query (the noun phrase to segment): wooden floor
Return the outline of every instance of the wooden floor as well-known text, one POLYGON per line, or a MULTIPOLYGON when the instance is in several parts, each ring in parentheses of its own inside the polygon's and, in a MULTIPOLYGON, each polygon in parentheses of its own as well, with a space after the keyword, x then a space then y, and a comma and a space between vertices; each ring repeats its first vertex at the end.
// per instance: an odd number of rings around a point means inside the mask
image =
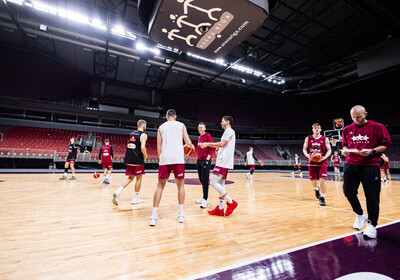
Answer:
MULTIPOLYGON (((103 185, 90 174, 79 174, 76 181, 59 181, 60 174, 0 174, 0 279, 180 279, 325 239, 353 232, 352 227, 355 217, 342 193, 341 182, 328 181, 327 207, 319 207, 308 179, 293 178, 287 173, 256 173, 254 182, 250 183, 242 173, 231 173, 228 178, 236 183, 227 186, 229 193, 240 204, 231 217, 210 216, 193 202, 201 197, 201 186, 186 185, 185 223, 181 224, 177 222, 178 207, 176 186, 168 182, 162 199, 159 211, 159 222, 155 228, 148 225, 152 207, 152 198, 157 180, 157 174, 145 174, 141 194, 145 202, 139 205, 131 206, 133 186, 129 186, 121 195, 119 207, 112 205, 112 194, 126 177, 122 174, 112 174, 111 185, 103 185)), ((382 187, 380 225, 400 219, 400 181, 392 181, 382 187)), ((217 204, 217 193, 210 187, 210 210, 217 204)), ((365 209, 365 198, 360 187, 360 198, 365 209)), ((197 174, 188 172, 186 178, 196 178, 197 174)))

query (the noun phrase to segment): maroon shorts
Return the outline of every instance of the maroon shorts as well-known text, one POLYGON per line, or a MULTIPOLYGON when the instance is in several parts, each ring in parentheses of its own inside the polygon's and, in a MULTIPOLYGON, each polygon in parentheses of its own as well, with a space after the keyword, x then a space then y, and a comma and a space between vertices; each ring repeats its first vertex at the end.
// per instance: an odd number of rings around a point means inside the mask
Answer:
POLYGON ((74 164, 76 161, 76 159, 66 159, 66 162, 72 164, 74 164))
POLYGON ((255 165, 248 165, 249 169, 251 170, 255 170, 255 165))
POLYGON ((320 164, 322 165, 317 165, 309 166, 309 179, 312 180, 318 180, 321 178, 326 178, 328 175, 328 168, 327 164, 320 164))
POLYGON ((385 170, 385 167, 380 167, 380 171, 383 172, 385 172, 386 168, 385 170))
POLYGON ((132 166, 134 165, 126 165, 126 168, 125 175, 130 176, 140 176, 145 174, 145 172, 144 165, 132 166))
POLYGON ((161 180, 166 180, 169 178, 171 171, 173 172, 176 180, 183 180, 185 175, 185 164, 171 164, 167 165, 161 165, 159 166, 158 175, 158 179, 161 180))
POLYGON ((212 174, 214 174, 218 175, 218 174, 223 176, 223 179, 226 179, 228 174, 228 171, 229 169, 221 167, 215 166, 212 172, 212 174))
POLYGON ((296 165, 298 164, 294 165, 294 168, 297 169, 301 169, 301 165, 296 165))
POLYGON ((340 164, 333 164, 334 169, 335 168, 339 168, 338 169, 340 168, 340 164))
POLYGON ((113 163, 112 162, 108 163, 106 163, 102 162, 102 169, 108 169, 106 168, 111 169, 113 168, 113 163))

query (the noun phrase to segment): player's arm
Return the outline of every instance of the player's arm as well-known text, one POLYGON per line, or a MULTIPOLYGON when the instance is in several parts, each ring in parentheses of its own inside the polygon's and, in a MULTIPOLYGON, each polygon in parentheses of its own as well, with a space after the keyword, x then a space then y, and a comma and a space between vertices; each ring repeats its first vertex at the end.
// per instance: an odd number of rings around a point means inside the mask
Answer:
POLYGON ((187 132, 187 129, 185 125, 183 125, 183 139, 186 145, 191 147, 193 150, 193 151, 195 150, 195 146, 193 145, 187 132))
POLYGON ((110 146, 110 149, 111 159, 113 162, 114 157, 113 148, 113 146, 110 146))
POLYGON ((221 148, 225 147, 228 143, 229 142, 223 139, 222 138, 220 142, 204 142, 199 145, 203 148, 209 147, 216 148, 221 148))
POLYGON ((253 157, 256 161, 260 162, 260 160, 258 160, 255 156, 254 151, 253 153, 253 157))
POLYGON ((99 153, 98 159, 99 157, 98 163, 101 164, 102 160, 101 162, 102 148, 100 148, 99 153))
POLYGON ((330 160, 332 163, 333 161, 333 155, 331 155, 330 160))
POLYGON ((244 157, 244 166, 247 166, 247 152, 244 157))
POLYGON ((146 140, 147 142, 147 134, 144 134, 144 132, 141 136, 141 150, 144 157, 145 160, 147 157, 146 140))
MULTIPOLYGON (((214 149, 210 147, 209 146, 207 155, 206 160, 208 161, 212 158, 212 154, 214 149)), ((208 137, 208 142, 214 142, 212 137, 211 136, 210 134, 208 137)))
POLYGON ((308 153, 308 138, 305 138, 305 141, 303 145, 303 153, 306 157, 306 158, 310 159, 310 155, 308 153))
POLYGON ((332 150, 331 151, 331 146, 328 138, 326 138, 325 141, 326 151, 327 149, 326 155, 320 159, 320 163, 321 162, 325 160, 328 159, 331 154, 332 150))
POLYGON ((160 156, 162 148, 162 136, 160 131, 158 128, 157 137, 157 152, 158 156, 160 156))

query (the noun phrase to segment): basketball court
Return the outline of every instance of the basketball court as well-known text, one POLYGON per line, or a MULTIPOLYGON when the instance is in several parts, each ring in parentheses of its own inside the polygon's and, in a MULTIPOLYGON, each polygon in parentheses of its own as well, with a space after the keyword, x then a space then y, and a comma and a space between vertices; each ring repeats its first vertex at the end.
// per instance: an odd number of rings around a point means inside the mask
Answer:
MULTIPOLYGON (((303 179, 284 172, 255 173, 255 181, 246 180, 244 173, 230 173, 228 179, 227 190, 240 204, 231 217, 210 216, 194 202, 201 194, 201 187, 197 183, 197 173, 186 173, 186 184, 185 223, 177 223, 178 203, 176 185, 171 182, 167 184, 159 210, 159 221, 156 227, 150 227, 148 223, 151 212, 152 199, 158 176, 152 172, 145 175, 141 192, 144 204, 132 205, 133 187, 128 187, 122 194, 117 208, 112 203, 112 194, 124 179, 124 175, 120 173, 113 174, 111 185, 102 185, 100 180, 94 179, 92 173, 78 173, 77 181, 58 181, 59 174, 1 174, 0 190, 1 194, 1 255, 7 256, 0 261, 0 278, 10 279, 83 279, 268 279, 334 279, 350 273, 362 271, 380 272, 395 279, 399 274, 399 267, 388 265, 398 263, 398 243, 392 242, 398 232, 400 211, 397 205, 400 195, 400 182, 394 178, 387 184, 382 185, 378 240, 364 238, 361 233, 352 229, 354 215, 343 194, 340 180, 328 179, 327 207, 320 207, 306 174, 303 179), (377 258, 385 266, 368 267, 366 263, 377 258), (349 255, 360 258, 364 270, 355 266, 349 255), (342 258, 344 248, 346 259, 342 258)), ((218 194, 210 188, 210 209, 215 206, 218 194)), ((363 193, 360 187, 360 198, 364 208, 363 193)))

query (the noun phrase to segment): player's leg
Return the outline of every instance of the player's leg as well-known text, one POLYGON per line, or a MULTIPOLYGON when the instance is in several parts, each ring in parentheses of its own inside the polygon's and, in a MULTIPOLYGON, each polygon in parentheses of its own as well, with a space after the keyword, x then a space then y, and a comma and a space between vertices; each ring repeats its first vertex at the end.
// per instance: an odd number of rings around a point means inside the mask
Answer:
POLYGON ((352 208, 356 215, 356 219, 352 227, 361 230, 364 226, 367 221, 368 217, 363 211, 358 196, 357 198, 359 185, 361 181, 359 171, 362 167, 348 164, 345 163, 343 173, 343 191, 352 208))
POLYGON ((203 194, 203 199, 202 203, 200 207, 203 208, 207 208, 209 204, 208 196, 209 190, 209 181, 211 165, 211 159, 208 163, 205 161, 204 160, 202 176, 203 176, 202 184, 203 194))
POLYGON ((184 179, 185 175, 185 165, 183 164, 175 164, 171 166, 171 170, 173 171, 176 183, 178 190, 178 197, 179 207, 178 218, 178 222, 183 223, 184 221, 184 210, 183 212, 185 197, 184 179))
POLYGON ((135 193, 134 195, 131 203, 134 204, 139 204, 145 202, 139 196, 139 194, 141 187, 143 175, 138 175, 140 176, 136 176, 135 189, 135 193))
POLYGON ((210 183, 213 188, 219 193, 219 203, 217 207, 213 210, 212 211, 208 211, 210 215, 214 215, 223 216, 224 214, 224 200, 226 199, 228 207, 230 207, 229 210, 228 216, 231 214, 236 207, 237 206, 237 202, 232 199, 227 193, 225 189, 225 180, 223 175, 219 174, 212 174, 211 177, 210 183))
POLYGON ((122 191, 134 180, 135 176, 129 176, 121 185, 118 190, 113 193, 113 203, 114 205, 118 205, 118 203, 119 197, 122 191))
POLYGON ((368 212, 368 219, 369 219, 366 230, 365 229, 364 234, 371 238, 376 238, 377 233, 376 228, 378 222, 380 206, 380 197, 381 185, 379 179, 377 179, 379 175, 379 167, 375 166, 363 166, 363 175, 361 180, 363 187, 366 199, 366 203, 368 212))
MULTIPOLYGON (((204 195, 204 184, 203 180, 204 176, 203 171, 203 160, 198 159, 196 163, 197 171, 199 180, 203 187, 203 197, 204 195)), ((203 201, 204 197, 200 199, 194 202, 197 204, 201 204, 203 201)))
POLYGON ((69 166, 69 162, 66 161, 64 165, 64 173, 62 177, 58 179, 63 180, 67 180, 67 175, 69 166))
POLYGON ((157 223, 158 219, 158 209, 162 195, 166 182, 169 177, 171 170, 168 165, 159 165, 158 176, 158 181, 156 189, 153 198, 153 204, 152 215, 150 216, 150 220, 149 225, 154 227, 157 223))
POLYGON ((68 180, 76 180, 75 170, 74 163, 75 162, 71 162, 70 165, 70 166, 72 173, 72 177, 68 180))

